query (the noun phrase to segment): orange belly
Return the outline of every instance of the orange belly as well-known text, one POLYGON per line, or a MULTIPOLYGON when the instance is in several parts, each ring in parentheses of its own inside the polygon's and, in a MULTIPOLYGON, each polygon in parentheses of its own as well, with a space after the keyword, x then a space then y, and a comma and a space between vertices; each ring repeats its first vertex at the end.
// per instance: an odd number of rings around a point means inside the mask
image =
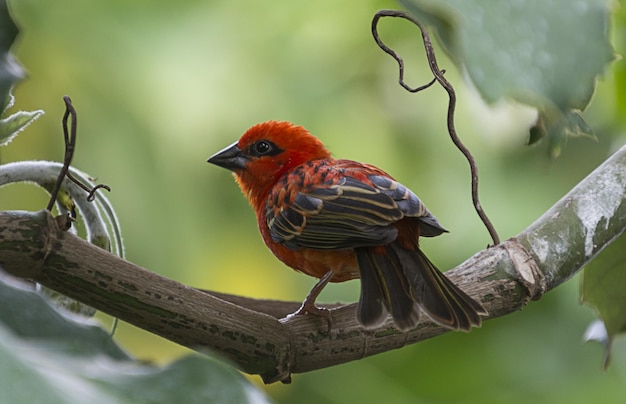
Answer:
POLYGON ((275 256, 288 266, 298 271, 317 278, 321 278, 331 269, 335 274, 330 282, 341 282, 353 279, 359 278, 359 273, 355 255, 353 251, 348 249, 344 250, 316 250, 304 248, 297 250, 290 249, 278 243, 270 242, 268 246, 275 256))

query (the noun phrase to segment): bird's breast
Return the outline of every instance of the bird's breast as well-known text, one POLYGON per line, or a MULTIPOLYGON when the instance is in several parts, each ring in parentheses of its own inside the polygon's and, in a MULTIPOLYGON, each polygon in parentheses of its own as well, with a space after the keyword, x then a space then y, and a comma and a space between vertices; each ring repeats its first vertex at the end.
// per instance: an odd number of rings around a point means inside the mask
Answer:
POLYGON ((323 277, 330 269, 336 274, 331 280, 331 282, 341 282, 353 279, 359 278, 359 273, 355 254, 352 249, 332 250, 316 250, 307 248, 293 249, 287 247, 279 243, 274 242, 268 232, 261 229, 264 241, 273 254, 285 264, 295 270, 317 278, 323 277))

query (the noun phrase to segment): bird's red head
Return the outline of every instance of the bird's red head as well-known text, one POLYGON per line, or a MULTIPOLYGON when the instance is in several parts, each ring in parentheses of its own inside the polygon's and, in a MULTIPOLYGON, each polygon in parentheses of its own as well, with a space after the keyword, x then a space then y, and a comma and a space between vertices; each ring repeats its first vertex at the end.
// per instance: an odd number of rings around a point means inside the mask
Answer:
POLYGON ((233 171, 242 191, 249 199, 252 205, 256 207, 264 198, 282 174, 308 161, 331 158, 330 153, 321 142, 304 128, 285 121, 269 121, 255 125, 248 129, 238 141, 209 158, 209 162, 233 171))

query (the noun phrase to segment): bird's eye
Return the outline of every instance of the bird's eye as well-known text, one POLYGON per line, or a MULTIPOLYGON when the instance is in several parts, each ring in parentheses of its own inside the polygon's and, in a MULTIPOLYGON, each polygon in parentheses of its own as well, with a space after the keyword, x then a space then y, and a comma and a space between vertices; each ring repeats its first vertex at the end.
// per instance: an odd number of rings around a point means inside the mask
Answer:
POLYGON ((253 144, 250 149, 250 152, 252 155, 260 157, 261 156, 274 155, 278 154, 282 151, 273 143, 267 140, 260 140, 253 144))
POLYGON ((261 155, 268 153, 271 149, 271 144, 268 142, 263 140, 258 142, 257 142, 254 147, 255 147, 255 152, 261 155))

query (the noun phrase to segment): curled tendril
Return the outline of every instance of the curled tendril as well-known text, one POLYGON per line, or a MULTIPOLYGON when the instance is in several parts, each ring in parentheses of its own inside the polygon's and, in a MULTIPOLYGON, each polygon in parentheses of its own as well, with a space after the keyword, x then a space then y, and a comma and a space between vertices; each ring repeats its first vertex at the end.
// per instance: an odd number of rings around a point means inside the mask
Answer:
MULTIPOLYGON (((110 186, 103 184, 98 184, 92 188, 86 185, 72 175, 69 171, 69 167, 73 158, 76 145, 77 129, 77 114, 68 95, 63 98, 66 108, 62 121, 65 147, 64 160, 62 168, 59 173, 57 180, 51 192, 51 196, 46 210, 52 210, 63 181, 66 177, 88 193, 87 201, 92 202, 95 198, 95 192, 99 189, 103 188, 110 192, 110 186), (68 119, 71 119, 71 128, 68 130, 68 119)), ((72 218, 76 219, 76 213, 72 210, 72 218)))
MULTIPOLYGON (((416 87, 412 87, 407 84, 404 79, 404 74, 405 70, 404 61, 400 55, 385 44, 380 38, 377 31, 377 24, 381 16, 393 16, 385 13, 402 13, 392 10, 381 10, 376 13, 372 22, 372 32, 377 45, 386 53, 396 60, 398 66, 399 76, 398 81, 399 85, 409 92, 416 93, 430 87, 439 80, 435 76, 429 83, 416 87)), ((441 75, 445 74, 445 70, 440 70, 441 75)))
POLYGON ((447 128, 452 141, 459 150, 465 157, 469 163, 471 175, 471 189, 472 199, 475 210, 487 229, 493 241, 493 245, 499 244, 500 240, 496 230, 483 209, 480 203, 478 195, 478 170, 474 159, 469 150, 461 141, 456 132, 454 121, 455 108, 456 104, 456 95, 452 86, 444 77, 445 70, 440 70, 438 66, 434 50, 430 36, 427 30, 420 22, 410 15, 404 12, 396 10, 380 10, 373 17, 371 29, 375 40, 378 46, 385 52, 395 59, 398 64, 399 70, 399 84, 408 91, 414 93, 422 90, 431 86, 434 82, 438 82, 447 91, 449 98, 447 120, 447 128), (414 24, 420 29, 425 50, 430 69, 435 78, 426 85, 414 88, 410 87, 404 80, 404 61, 397 53, 385 44, 380 38, 377 27, 379 20, 383 17, 391 17, 402 18, 409 21, 414 24))
POLYGON ((109 186, 105 184, 97 184, 90 190, 88 194, 87 199, 88 202, 92 202, 94 201, 96 196, 95 194, 98 189, 104 189, 110 192, 111 190, 109 186))

